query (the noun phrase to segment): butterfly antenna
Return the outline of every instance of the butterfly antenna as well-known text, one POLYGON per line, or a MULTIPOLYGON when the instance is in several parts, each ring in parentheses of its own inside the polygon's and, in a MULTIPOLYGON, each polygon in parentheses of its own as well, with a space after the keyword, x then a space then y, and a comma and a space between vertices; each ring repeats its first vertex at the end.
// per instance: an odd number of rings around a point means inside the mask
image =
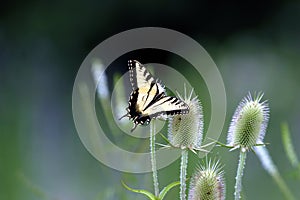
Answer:
POLYGON ((119 120, 120 120, 125 117, 129 117, 128 113, 126 113, 126 114, 120 117, 119 120))
POLYGON ((134 125, 132 129, 131 128, 131 132, 132 132, 136 129, 137 125, 135 122, 134 125))

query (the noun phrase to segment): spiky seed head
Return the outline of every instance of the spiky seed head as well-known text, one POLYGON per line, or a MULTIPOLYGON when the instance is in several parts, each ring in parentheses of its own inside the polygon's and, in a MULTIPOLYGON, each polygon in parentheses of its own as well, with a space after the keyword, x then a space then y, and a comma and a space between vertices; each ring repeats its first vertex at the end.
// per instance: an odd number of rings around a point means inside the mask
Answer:
POLYGON ((219 163, 219 161, 213 162, 210 159, 209 162, 205 165, 200 165, 200 166, 192 177, 191 179, 189 193, 189 200, 224 200, 225 198, 225 182, 223 176, 223 172, 219 163))
POLYGON ((250 93, 240 102, 240 103, 236 110, 234 114, 229 128, 227 140, 228 146, 241 147, 243 151, 249 150, 250 149, 257 144, 262 144, 265 134, 269 117, 269 109, 266 101, 260 102, 264 94, 259 94, 253 98, 250 93))
POLYGON ((168 138, 172 145, 176 147, 185 148, 196 149, 200 148, 202 140, 203 134, 203 116, 202 107, 200 102, 196 96, 192 98, 193 92, 192 90, 190 94, 187 98, 186 91, 183 99, 178 93, 179 98, 185 102, 189 107, 189 113, 182 115, 176 115, 169 120, 168 133, 168 138))

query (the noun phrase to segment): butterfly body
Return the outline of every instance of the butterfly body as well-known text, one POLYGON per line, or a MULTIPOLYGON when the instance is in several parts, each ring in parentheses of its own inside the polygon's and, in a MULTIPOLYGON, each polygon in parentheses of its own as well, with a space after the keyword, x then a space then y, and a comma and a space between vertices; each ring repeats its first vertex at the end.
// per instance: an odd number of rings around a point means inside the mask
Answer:
POLYGON ((147 71, 146 67, 137 61, 133 60, 128 61, 130 76, 130 80, 133 90, 130 95, 129 100, 129 105, 127 109, 127 114, 120 118, 127 117, 134 121, 134 126, 131 131, 135 129, 138 124, 143 125, 148 125, 152 118, 156 118, 165 117, 166 115, 185 114, 189 112, 189 108, 187 104, 175 97, 167 96, 163 85, 159 81, 154 79, 152 75, 147 71))

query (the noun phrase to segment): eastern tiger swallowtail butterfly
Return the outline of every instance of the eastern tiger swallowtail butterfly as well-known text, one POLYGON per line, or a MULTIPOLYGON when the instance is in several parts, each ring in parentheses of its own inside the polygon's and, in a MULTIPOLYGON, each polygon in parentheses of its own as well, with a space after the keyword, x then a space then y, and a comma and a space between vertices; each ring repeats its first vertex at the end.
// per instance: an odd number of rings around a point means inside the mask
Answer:
POLYGON ((155 80, 153 76, 149 73, 144 65, 135 60, 129 60, 128 63, 130 76, 130 80, 132 87, 132 91, 129 98, 129 105, 126 109, 127 113, 119 119, 121 119, 124 117, 129 117, 129 119, 133 120, 134 124, 133 129, 132 127, 131 132, 136 128, 138 124, 143 125, 148 125, 152 118, 162 117, 167 115, 186 114, 189 112, 189 108, 187 104, 179 99, 175 97, 171 96, 166 96, 164 85, 157 79, 155 80))

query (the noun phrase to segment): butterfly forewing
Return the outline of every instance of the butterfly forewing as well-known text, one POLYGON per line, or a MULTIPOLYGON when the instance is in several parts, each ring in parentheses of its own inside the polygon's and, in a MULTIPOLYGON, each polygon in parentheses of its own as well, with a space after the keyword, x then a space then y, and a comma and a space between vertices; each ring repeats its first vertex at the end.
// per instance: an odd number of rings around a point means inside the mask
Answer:
POLYGON ((130 75, 130 80, 132 87, 133 90, 144 87, 151 84, 151 83, 155 82, 155 80, 153 76, 149 73, 145 66, 142 65, 142 64, 135 60, 129 60, 128 63, 130 75))
POLYGON ((143 111, 145 110, 161 98, 165 96, 165 92, 163 88, 157 83, 151 83, 150 86, 146 86, 138 89, 139 95, 138 102, 137 100, 140 109, 143 111))

